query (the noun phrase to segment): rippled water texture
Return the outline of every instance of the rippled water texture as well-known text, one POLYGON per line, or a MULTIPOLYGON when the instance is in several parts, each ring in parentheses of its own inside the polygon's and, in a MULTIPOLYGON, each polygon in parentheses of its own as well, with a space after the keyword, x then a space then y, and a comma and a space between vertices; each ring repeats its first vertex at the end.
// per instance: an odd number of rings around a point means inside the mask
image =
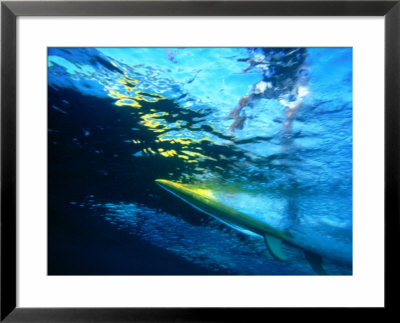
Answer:
POLYGON ((161 178, 185 184, 199 185, 213 191, 217 199, 232 208, 297 237, 302 247, 310 249, 321 255, 327 272, 336 275, 352 275, 352 48, 48 48, 49 267, 49 274, 84 275, 315 275, 299 248, 284 244, 284 251, 289 259, 284 262, 274 259, 267 250, 263 238, 226 225, 194 208, 161 188, 153 180, 161 178))

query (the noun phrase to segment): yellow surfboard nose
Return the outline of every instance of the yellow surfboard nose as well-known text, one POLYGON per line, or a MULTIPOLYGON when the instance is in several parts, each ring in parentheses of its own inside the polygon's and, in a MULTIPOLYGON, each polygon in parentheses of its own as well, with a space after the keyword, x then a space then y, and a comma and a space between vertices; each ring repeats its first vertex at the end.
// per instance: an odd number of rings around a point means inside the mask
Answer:
POLYGON ((179 183, 175 183, 175 182, 164 179, 156 179, 155 182, 163 188, 169 191, 171 191, 178 195, 179 196, 185 193, 188 193, 190 190, 187 189, 186 186, 179 183))
POLYGON ((155 182, 161 184, 166 183, 164 182, 169 182, 167 180, 163 179, 155 179, 155 182))
POLYGON ((163 187, 177 187, 181 186, 180 184, 164 179, 156 179, 155 182, 163 187))

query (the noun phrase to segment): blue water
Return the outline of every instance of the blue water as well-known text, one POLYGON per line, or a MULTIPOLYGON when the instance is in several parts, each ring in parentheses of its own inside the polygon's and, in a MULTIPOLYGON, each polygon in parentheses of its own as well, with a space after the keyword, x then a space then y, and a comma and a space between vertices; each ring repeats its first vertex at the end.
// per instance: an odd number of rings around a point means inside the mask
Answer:
POLYGON ((62 275, 315 275, 300 249, 284 244, 284 251, 290 260, 284 262, 274 259, 267 250, 262 237, 248 234, 224 224, 171 195, 153 182, 157 178, 218 188, 223 202, 272 226, 293 233, 304 247, 322 255, 325 270, 331 275, 352 275, 352 48, 265 49, 257 48, 48 48, 49 241, 49 274, 62 275), (238 110, 239 101, 244 97, 252 98, 238 110))

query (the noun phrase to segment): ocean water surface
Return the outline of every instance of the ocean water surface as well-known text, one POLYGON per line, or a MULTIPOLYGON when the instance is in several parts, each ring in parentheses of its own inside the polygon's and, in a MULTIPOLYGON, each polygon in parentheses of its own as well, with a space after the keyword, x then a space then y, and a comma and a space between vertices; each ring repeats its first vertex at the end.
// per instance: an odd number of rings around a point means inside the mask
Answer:
POLYGON ((48 274, 53 275, 316 275, 302 251, 310 250, 321 257, 326 272, 331 275, 352 275, 352 48, 48 48, 48 274), (208 189, 220 203, 296 237, 297 245, 283 244, 283 251, 289 260, 281 261, 270 254, 262 236, 226 224, 194 207, 156 184, 156 178, 208 189))

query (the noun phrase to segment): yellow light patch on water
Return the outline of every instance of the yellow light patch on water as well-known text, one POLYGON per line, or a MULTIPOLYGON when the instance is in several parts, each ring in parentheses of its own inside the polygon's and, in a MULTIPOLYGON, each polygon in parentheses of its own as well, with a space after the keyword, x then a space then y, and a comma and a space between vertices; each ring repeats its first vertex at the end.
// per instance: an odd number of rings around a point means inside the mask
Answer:
POLYGON ((128 84, 128 82, 123 78, 121 78, 117 80, 118 82, 124 85, 128 84))
POLYGON ((191 157, 193 157, 196 162, 199 160, 206 159, 214 161, 217 161, 214 158, 204 155, 200 153, 186 150, 182 150, 181 152, 190 156, 191 157))
POLYGON ((117 80, 120 84, 124 85, 125 89, 125 90, 129 91, 129 92, 133 90, 139 82, 139 81, 128 76, 126 75, 128 74, 124 73, 124 77, 117 80))
POLYGON ((116 99, 129 99, 129 97, 118 92, 113 90, 109 90, 109 96, 116 99))
POLYGON ((148 93, 141 91, 136 91, 135 94, 135 99, 136 99, 140 101, 151 102, 158 102, 156 101, 167 99, 163 96, 158 94, 152 93, 148 93))
MULTIPOLYGON (((159 136, 158 135, 159 141, 164 142, 169 142, 171 145, 176 143, 182 145, 177 157, 182 159, 186 162, 191 163, 197 163, 206 159, 213 161, 217 161, 217 159, 205 155, 198 152, 203 149, 200 147, 191 147, 191 145, 204 141, 209 141, 210 139, 206 137, 200 139, 196 139, 184 137, 178 138, 164 138, 167 136, 172 134, 168 134, 159 136), (197 149, 198 151, 193 151, 193 149, 197 149)), ((169 157, 166 153, 164 156, 169 157)))
POLYGON ((176 151, 172 149, 164 152, 161 152, 160 154, 165 157, 171 157, 177 155, 178 155, 176 151))
MULTIPOLYGON (((118 100, 115 105, 122 106, 130 106, 136 108, 140 108, 141 106, 139 102, 140 101, 150 102, 153 103, 166 98, 160 95, 151 93, 147 93, 142 91, 136 91, 133 96, 121 93, 113 89, 107 89, 109 93, 107 94, 111 97, 118 100)), ((120 84, 122 84, 127 92, 132 92, 136 86, 140 81, 130 78, 125 74, 125 77, 117 80, 120 84)))
POLYGON ((164 138, 169 134, 158 136, 159 140, 163 142, 168 141, 166 142, 174 143, 178 143, 184 146, 187 145, 189 145, 194 142, 196 142, 199 140, 195 140, 191 138, 185 138, 187 137, 179 138, 164 138))
POLYGON ((118 106, 129 106, 135 108, 141 108, 141 105, 136 101, 134 97, 131 97, 114 90, 109 90, 109 96, 117 100, 115 104, 118 106))
POLYGON ((193 163, 197 163, 205 159, 214 161, 218 161, 217 160, 211 157, 195 152, 188 150, 182 150, 178 152, 175 150, 163 151, 163 149, 158 149, 159 152, 161 156, 167 157, 176 156, 184 160, 184 162, 193 163))
POLYGON ((181 151, 181 152, 188 155, 192 157, 194 157, 198 159, 207 159, 213 161, 217 161, 216 159, 202 154, 197 152, 190 151, 184 150, 181 151))
POLYGON ((129 92, 133 91, 135 87, 131 87, 127 85, 124 86, 124 87, 127 92, 129 92))
POLYGON ((119 100, 114 103, 118 106, 129 106, 135 108, 139 108, 143 107, 136 101, 131 99, 121 99, 123 100, 119 100))
POLYGON ((124 71, 124 75, 125 79, 129 81, 130 82, 134 82, 132 83, 138 84, 139 82, 140 81, 131 77, 125 72, 124 71))
POLYGON ((166 121, 162 119, 156 118, 159 116, 158 113, 154 113, 150 114, 146 114, 140 117, 142 119, 141 123, 148 128, 154 132, 163 132, 166 128, 166 121))
POLYGON ((194 140, 190 138, 176 138, 175 140, 182 145, 190 145, 194 140))
POLYGON ((155 150, 154 152, 150 146, 149 148, 146 149, 152 154, 155 155, 156 154, 155 150))

